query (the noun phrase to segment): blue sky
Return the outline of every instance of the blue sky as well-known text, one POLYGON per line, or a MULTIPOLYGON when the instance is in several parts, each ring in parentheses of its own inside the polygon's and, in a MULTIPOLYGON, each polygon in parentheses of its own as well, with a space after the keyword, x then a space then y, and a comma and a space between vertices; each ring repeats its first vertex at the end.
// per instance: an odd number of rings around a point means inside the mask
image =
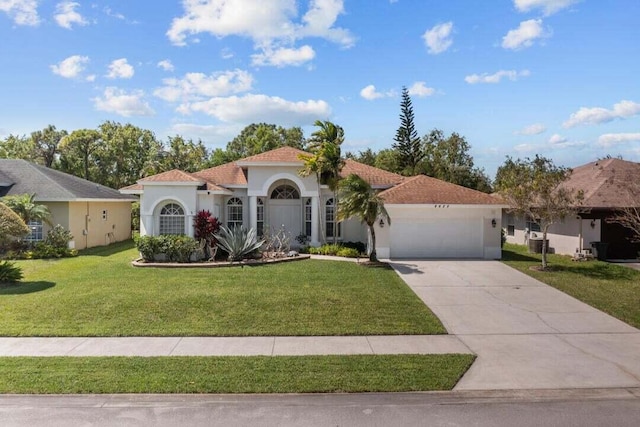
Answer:
POLYGON ((160 139, 177 134, 204 141, 209 148, 223 147, 245 126, 256 121, 303 127, 308 136, 316 119, 329 119, 345 128, 346 151, 390 148, 398 123, 401 86, 410 88, 418 132, 422 135, 435 128, 464 135, 470 143, 475 162, 492 176, 508 154, 516 158, 544 154, 563 166, 576 166, 609 154, 640 162, 640 0, 444 0, 276 0, 90 1, 0 0, 0 139, 11 134, 25 134, 53 123, 59 129, 95 128, 104 120, 127 122, 153 130, 160 139))

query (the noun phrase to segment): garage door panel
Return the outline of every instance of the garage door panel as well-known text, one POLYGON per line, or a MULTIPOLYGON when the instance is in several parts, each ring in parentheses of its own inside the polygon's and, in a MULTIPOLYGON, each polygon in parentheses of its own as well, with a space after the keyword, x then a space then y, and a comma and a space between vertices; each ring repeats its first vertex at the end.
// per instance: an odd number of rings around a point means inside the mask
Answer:
POLYGON ((478 219, 470 219, 434 219, 422 223, 397 221, 393 223, 391 229, 391 258, 483 258, 482 231, 482 221, 478 219))

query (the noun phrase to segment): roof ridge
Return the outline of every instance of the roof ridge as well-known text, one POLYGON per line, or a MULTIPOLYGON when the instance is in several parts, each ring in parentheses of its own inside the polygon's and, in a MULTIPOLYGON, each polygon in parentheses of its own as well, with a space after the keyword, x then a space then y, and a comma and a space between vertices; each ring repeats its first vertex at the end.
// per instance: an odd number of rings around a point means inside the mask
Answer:
MULTIPOLYGON (((46 174, 41 168, 43 168, 48 171, 54 171, 54 169, 48 168, 45 166, 36 164, 23 159, 18 159, 25 163, 29 168, 36 170, 38 174, 54 184, 59 188, 65 193, 71 197, 76 197, 76 195, 63 186, 59 184, 56 180, 50 179, 52 178, 46 174)), ((75 177, 78 178, 80 177, 75 177)))

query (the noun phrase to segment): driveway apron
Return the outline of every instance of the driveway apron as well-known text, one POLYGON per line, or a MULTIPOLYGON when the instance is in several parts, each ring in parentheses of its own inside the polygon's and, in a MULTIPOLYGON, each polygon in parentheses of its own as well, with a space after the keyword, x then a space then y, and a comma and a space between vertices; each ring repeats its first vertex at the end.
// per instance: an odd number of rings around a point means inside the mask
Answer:
POLYGON ((639 330, 497 261, 451 260, 392 261, 395 270, 440 319, 450 334, 454 334, 478 356, 472 367, 456 386, 457 390, 593 388, 626 387, 640 387, 640 334, 639 330))

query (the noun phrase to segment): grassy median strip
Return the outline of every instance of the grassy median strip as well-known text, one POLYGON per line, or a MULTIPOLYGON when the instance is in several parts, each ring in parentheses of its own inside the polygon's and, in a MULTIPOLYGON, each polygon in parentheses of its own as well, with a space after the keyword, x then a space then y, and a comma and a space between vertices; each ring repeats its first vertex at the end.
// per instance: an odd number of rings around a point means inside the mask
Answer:
POLYGON ((446 354, 442 355, 386 355, 251 357, 65 357, 16 357, 0 358, 0 393, 33 393, 56 394, 79 393, 300 393, 323 392, 381 392, 451 390, 475 359, 473 355, 446 354))
POLYGON ((571 257, 551 254, 547 256, 551 270, 540 272, 529 267, 541 265, 541 256, 537 254, 529 254, 525 246, 506 244, 503 250, 503 262, 508 265, 536 279, 568 294, 637 328, 640 328, 640 272, 624 266, 593 260, 580 262, 572 261, 571 257))
POLYGON ((350 262, 309 260, 251 267, 177 269, 135 268, 129 264, 138 254, 130 242, 82 253, 78 258, 55 260, 30 260, 17 262, 25 271, 24 284, 0 288, 0 336, 274 336, 416 334, 440 334, 447 333, 437 318, 391 269, 370 268, 350 262))

